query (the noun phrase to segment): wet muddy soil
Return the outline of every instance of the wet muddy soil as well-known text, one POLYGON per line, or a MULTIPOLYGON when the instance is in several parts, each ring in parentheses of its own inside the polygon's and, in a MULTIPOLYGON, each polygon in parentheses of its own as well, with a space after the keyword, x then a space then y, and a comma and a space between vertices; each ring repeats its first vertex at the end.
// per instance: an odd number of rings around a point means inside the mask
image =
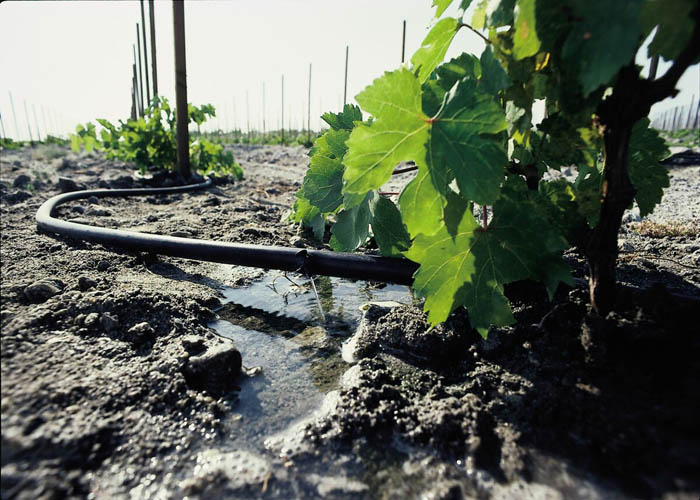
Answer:
MULTIPOLYGON (((644 222, 630 210, 620 236, 620 293, 618 310, 603 318, 588 313, 584 260, 573 250, 566 255, 578 279, 576 288, 561 288, 551 303, 535 285, 521 284, 508 290, 519 324, 491 331, 487 342, 469 330, 465 316, 458 312, 446 324, 430 329, 409 292, 378 284, 342 282, 316 277, 318 303, 305 276, 271 274, 261 270, 122 251, 36 231, 35 210, 50 196, 75 189, 139 187, 145 183, 128 166, 93 155, 75 155, 56 146, 0 152, 2 419, 2 498, 436 498, 697 498, 700 494, 700 233, 700 166, 668 166, 672 179, 664 203, 644 222)), ((235 146, 234 154, 245 170, 245 180, 190 194, 74 201, 58 209, 60 218, 107 227, 196 238, 323 249, 307 234, 284 221, 305 172, 307 156, 303 148, 235 146)))

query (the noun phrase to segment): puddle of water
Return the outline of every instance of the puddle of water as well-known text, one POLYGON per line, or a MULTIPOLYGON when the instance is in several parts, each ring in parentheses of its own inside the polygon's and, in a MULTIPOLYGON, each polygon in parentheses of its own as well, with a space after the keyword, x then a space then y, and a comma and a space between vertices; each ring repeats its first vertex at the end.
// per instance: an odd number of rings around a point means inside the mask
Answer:
POLYGON ((217 320, 209 324, 218 334, 232 340, 243 356, 243 364, 248 367, 262 367, 262 371, 259 375, 243 378, 240 383, 239 402, 234 411, 236 434, 235 438, 252 444, 260 444, 265 436, 283 429, 297 417, 314 410, 320 403, 323 397, 314 384, 308 358, 300 352, 299 345, 284 338, 246 329, 223 320, 217 320))
MULTIPOLYGON (((262 367, 262 373, 256 376, 242 378, 240 385, 239 402, 234 410, 231 424, 235 430, 232 444, 251 449, 262 449, 265 438, 281 431, 298 421, 308 417, 320 407, 330 385, 319 381, 331 377, 338 377, 349 366, 340 361, 340 343, 337 339, 326 344, 332 347, 324 350, 304 349, 298 340, 242 327, 220 318, 209 324, 218 334, 231 339, 241 352, 245 367, 262 367)), ((275 271, 243 288, 228 288, 222 291, 224 307, 230 303, 245 307, 252 316, 270 315, 310 326, 323 326, 330 335, 347 335, 357 327, 362 314, 360 307, 370 301, 393 301, 410 304, 412 298, 409 287, 392 285, 376 288, 366 282, 324 277, 314 277, 319 300, 314 293, 309 279, 297 276, 287 279, 283 273, 275 271), (323 316, 319 308, 319 301, 323 310, 323 316)))
POLYGON ((295 275, 287 279, 283 272, 268 272, 262 279, 242 288, 230 288, 223 290, 225 304, 231 302, 277 315, 296 319, 302 321, 322 324, 333 334, 337 328, 355 328, 361 316, 360 307, 370 301, 394 301, 404 303, 412 303, 412 297, 408 287, 400 285, 386 285, 379 289, 363 281, 352 281, 340 278, 320 276, 313 278, 318 295, 318 301, 314 293, 309 279, 295 275), (319 301, 323 311, 323 316, 319 308, 319 301), (325 325, 321 318, 325 316, 325 325))

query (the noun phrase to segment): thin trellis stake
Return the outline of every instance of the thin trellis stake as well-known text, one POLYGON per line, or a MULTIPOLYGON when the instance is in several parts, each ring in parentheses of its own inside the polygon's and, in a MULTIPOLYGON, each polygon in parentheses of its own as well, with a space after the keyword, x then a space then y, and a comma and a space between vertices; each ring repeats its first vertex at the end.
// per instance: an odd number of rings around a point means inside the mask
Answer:
POLYGON ((141 19, 141 23, 143 43, 144 67, 146 92, 147 102, 149 107, 151 102, 150 91, 149 71, 148 66, 147 45, 145 21, 144 6, 144 0, 140 0, 141 19))
POLYGON ((150 24, 151 50, 152 69, 153 85, 153 91, 154 97, 158 97, 157 74, 156 51, 155 19, 154 6, 154 0, 149 0, 150 24))

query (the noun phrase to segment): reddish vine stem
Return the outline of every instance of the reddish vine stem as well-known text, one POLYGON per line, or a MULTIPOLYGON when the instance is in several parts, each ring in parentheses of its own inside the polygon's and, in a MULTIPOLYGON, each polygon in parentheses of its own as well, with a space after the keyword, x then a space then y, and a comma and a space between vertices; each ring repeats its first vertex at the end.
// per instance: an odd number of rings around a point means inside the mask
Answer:
POLYGON ((482 206, 482 212, 481 216, 482 220, 482 225, 483 229, 486 229, 488 225, 488 210, 487 206, 482 206))
POLYGON ((398 195, 401 193, 397 192, 387 192, 379 191, 378 194, 384 196, 398 195))

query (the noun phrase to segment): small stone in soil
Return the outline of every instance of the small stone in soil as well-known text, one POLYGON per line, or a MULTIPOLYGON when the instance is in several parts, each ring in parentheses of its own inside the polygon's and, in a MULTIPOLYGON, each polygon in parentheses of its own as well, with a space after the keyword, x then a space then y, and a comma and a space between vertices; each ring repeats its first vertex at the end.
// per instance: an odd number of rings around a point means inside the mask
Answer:
POLYGON ((190 357, 184 369, 184 373, 187 383, 191 388, 205 391, 214 394, 222 394, 231 390, 235 387, 235 379, 239 376, 241 368, 241 354, 231 342, 226 342, 210 347, 200 355, 190 357))
POLYGON ((128 339, 137 344, 141 344, 154 335, 154 331, 148 322, 142 322, 134 325, 127 331, 127 335, 128 339))
POLYGON ((78 285, 81 291, 86 291, 97 286, 97 282, 94 280, 88 277, 83 275, 78 278, 78 285))
POLYGON ((69 178, 63 177, 58 178, 57 186, 58 190, 62 193, 78 191, 85 188, 85 186, 79 184, 69 178))
POLYGON ((100 322, 103 328, 106 332, 110 332, 114 330, 119 327, 119 323, 118 319, 115 315, 108 313, 104 313, 100 319, 100 322))
POLYGON ((56 285, 46 281, 40 281, 42 282, 37 282, 25 287, 24 292, 25 296, 32 302, 44 302, 60 292, 60 290, 56 285))
POLYGON ((110 267, 110 266, 109 262, 105 260, 102 260, 98 262, 97 266, 97 270, 102 272, 107 271, 110 267))
POLYGON ((90 328, 95 326, 99 323, 100 319, 99 314, 94 312, 88 314, 85 317, 83 324, 84 327, 90 328))
POLYGON ((17 188, 21 188, 27 185, 31 182, 31 178, 27 175, 25 174, 21 174, 15 178, 13 183, 13 187, 17 188))

